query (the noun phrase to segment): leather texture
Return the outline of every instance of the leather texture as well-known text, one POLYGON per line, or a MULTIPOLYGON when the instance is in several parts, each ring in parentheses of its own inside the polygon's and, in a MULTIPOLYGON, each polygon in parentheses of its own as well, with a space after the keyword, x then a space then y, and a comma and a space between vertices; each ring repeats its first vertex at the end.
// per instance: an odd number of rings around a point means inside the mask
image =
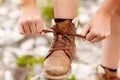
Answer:
POLYGON ((118 78, 117 76, 117 72, 112 72, 107 69, 104 69, 101 67, 104 71, 105 72, 102 71, 101 73, 99 69, 101 68, 98 69, 97 67, 97 80, 120 80, 119 76, 118 78), (103 73, 102 74, 102 72, 103 72, 103 73))
POLYGON ((53 76, 62 76, 66 77, 63 75, 69 74, 71 70, 71 64, 73 57, 74 59, 75 51, 75 36, 69 35, 70 34, 76 34, 76 29, 74 25, 71 21, 67 20, 63 21, 65 22, 57 22, 56 25, 54 25, 52 29, 54 32, 53 31, 54 35, 54 39, 53 41, 50 49, 47 56, 46 57, 44 61, 44 72, 46 75, 47 78, 49 75, 49 78, 53 76))

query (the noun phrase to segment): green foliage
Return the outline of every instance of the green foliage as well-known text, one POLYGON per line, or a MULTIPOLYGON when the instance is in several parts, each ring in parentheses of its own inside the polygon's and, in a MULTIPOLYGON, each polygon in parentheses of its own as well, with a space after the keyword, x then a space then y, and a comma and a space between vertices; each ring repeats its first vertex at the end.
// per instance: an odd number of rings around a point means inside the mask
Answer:
POLYGON ((37 63, 39 64, 43 64, 44 60, 44 58, 45 57, 41 56, 37 59, 37 63))
POLYGON ((4 5, 3 4, 2 0, 0 0, 0 7, 4 5))
POLYGON ((38 7, 40 10, 43 17, 46 22, 50 23, 52 18, 54 17, 54 11, 53 4, 53 0, 42 0, 44 1, 40 0, 42 1, 39 0, 38 3, 38 7))
POLYGON ((38 58, 36 58, 32 56, 28 55, 24 55, 24 56, 18 58, 16 64, 19 66, 28 66, 26 65, 32 66, 34 64, 43 64, 44 58, 45 57, 41 56, 38 58))
POLYGON ((67 78, 67 80, 76 80, 76 75, 74 74, 72 74, 71 77, 67 78))

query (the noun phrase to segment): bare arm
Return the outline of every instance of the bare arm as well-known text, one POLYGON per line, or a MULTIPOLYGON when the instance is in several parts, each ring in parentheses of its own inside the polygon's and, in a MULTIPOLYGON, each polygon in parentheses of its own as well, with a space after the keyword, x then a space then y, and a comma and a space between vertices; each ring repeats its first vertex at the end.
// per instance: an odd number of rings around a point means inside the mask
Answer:
POLYGON ((21 0, 20 5, 21 8, 32 7, 36 7, 36 0, 21 0))
POLYGON ((104 0, 104 1, 97 12, 97 13, 101 13, 99 14, 103 13, 102 14, 111 16, 113 14, 120 4, 119 5, 120 1, 120 0, 104 0))
POLYGON ((37 10, 36 4, 36 0, 21 0, 20 4, 21 12, 20 17, 18 21, 19 31, 20 34, 25 34, 23 35, 30 34, 41 34, 43 29, 45 28, 44 23, 42 20, 41 16, 38 9, 37 10))
POLYGON ((111 18, 117 8, 118 8, 120 0, 104 0, 104 1, 96 13, 90 20, 83 29, 82 33, 80 34, 86 37, 85 40, 90 41, 92 43, 100 41, 106 38, 110 35, 110 24, 111 18))

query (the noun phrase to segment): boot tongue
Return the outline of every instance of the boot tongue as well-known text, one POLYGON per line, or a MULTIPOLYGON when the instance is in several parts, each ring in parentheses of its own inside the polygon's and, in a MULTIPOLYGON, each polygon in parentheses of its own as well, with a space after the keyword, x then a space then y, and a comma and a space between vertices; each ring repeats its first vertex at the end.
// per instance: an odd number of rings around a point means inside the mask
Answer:
POLYGON ((66 20, 62 22, 57 22, 55 28, 58 28, 56 29, 60 32, 67 32, 65 33, 69 32, 70 28, 71 22, 70 20, 66 20))

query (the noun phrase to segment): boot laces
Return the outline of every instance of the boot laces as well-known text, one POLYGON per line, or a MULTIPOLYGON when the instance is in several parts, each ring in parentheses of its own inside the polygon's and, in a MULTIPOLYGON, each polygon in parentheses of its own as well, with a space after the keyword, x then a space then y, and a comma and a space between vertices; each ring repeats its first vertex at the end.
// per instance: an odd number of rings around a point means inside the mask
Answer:
MULTIPOLYGON (((67 43, 69 42, 71 46, 75 46, 74 45, 71 40, 70 37, 70 36, 74 37, 78 37, 85 38, 85 37, 79 34, 68 33, 66 32, 61 32, 57 29, 53 27, 50 27, 51 30, 43 30, 44 33, 54 33, 56 37, 54 38, 54 42, 52 46, 52 49, 49 51, 62 50, 68 50, 70 49, 65 47, 65 45, 69 44, 67 43)), ((48 25, 47 24, 47 26, 48 26, 48 25)))

